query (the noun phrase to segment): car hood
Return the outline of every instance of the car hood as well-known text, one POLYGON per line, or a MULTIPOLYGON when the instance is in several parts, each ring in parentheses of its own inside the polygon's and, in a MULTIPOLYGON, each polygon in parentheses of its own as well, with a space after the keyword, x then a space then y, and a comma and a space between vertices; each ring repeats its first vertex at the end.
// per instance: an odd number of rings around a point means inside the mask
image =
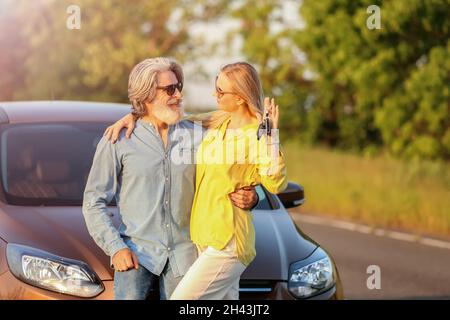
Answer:
MULTIPOLYGON (((82 261, 88 264, 97 274, 101 280, 113 280, 113 270, 109 267, 110 259, 95 243, 88 232, 82 214, 81 207, 39 207, 3 206, 0 209, 0 235, 6 242, 25 245, 39 249, 63 257, 82 261)), ((112 207, 111 212, 115 213, 117 209, 112 207)))
POLYGON ((253 221, 255 226, 256 240, 256 257, 245 271, 241 278, 247 280, 278 280, 287 281, 289 271, 289 267, 291 263, 305 259, 317 248, 317 244, 305 235, 297 228, 289 215, 283 207, 278 210, 253 210, 253 221))
MULTIPOLYGON (((37 207, 3 206, 0 209, 0 235, 6 242, 25 245, 49 252, 63 257, 82 261, 88 264, 97 274, 101 280, 113 280, 113 271, 110 267, 110 259, 96 244, 88 233, 82 214, 81 207, 37 207)), ((317 246, 313 241, 299 231, 288 214, 284 209, 266 211, 258 210, 253 211, 254 223, 256 231, 256 257, 245 271, 241 278, 248 280, 287 280, 289 267, 291 263, 307 258, 317 246)), ((117 208, 109 208, 114 214, 114 223, 118 227, 117 208)))

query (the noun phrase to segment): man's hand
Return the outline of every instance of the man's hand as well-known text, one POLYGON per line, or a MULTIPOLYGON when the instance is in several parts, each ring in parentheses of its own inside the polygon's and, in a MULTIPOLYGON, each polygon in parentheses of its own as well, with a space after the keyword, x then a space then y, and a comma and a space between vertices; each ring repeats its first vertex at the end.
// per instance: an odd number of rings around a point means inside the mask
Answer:
POLYGON ((253 208, 259 200, 254 186, 248 186, 250 187, 245 187, 241 189, 239 189, 233 193, 230 193, 229 196, 233 204, 238 207, 244 210, 249 210, 253 208))
POLYGON ((113 257, 112 260, 113 265, 115 270, 120 271, 118 272, 126 271, 132 268, 138 269, 139 265, 138 263, 138 259, 135 253, 133 252, 128 248, 124 248, 116 252, 113 257))

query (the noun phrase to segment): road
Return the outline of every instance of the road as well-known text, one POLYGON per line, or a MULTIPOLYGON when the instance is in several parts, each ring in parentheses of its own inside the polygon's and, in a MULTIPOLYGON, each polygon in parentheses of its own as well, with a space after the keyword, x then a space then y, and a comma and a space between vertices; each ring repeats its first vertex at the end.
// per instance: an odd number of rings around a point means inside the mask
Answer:
POLYGON ((307 218, 312 216, 294 211, 289 212, 297 225, 308 235, 323 246, 334 258, 339 270, 344 289, 345 299, 450 299, 450 249, 431 246, 415 242, 410 242, 372 234, 348 230, 326 223, 334 220, 324 219, 325 223, 317 223, 307 218), (373 273, 367 274, 367 268, 372 265, 380 266, 381 288, 369 290, 367 284, 367 280, 373 273))

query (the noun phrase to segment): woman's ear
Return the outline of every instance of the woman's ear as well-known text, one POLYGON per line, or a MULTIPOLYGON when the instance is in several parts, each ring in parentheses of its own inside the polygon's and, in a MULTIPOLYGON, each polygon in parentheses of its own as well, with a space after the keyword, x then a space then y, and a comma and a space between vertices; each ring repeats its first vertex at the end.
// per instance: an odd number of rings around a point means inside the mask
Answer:
POLYGON ((246 102, 241 98, 236 99, 237 102, 236 103, 240 106, 241 106, 246 102))

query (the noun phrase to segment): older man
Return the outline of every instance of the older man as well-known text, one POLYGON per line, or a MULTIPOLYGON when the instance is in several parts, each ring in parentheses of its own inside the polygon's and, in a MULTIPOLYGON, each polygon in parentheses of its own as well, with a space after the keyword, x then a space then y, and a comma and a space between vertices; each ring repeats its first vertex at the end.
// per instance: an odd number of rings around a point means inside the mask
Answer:
MULTIPOLYGON (((115 299, 145 299, 148 295, 153 282, 159 278, 161 299, 168 299, 178 283, 197 257, 196 248, 190 239, 189 230, 190 213, 195 189, 195 164, 191 161, 173 161, 173 159, 187 159, 179 153, 193 152, 203 136, 194 134, 195 125, 188 121, 180 121, 182 114, 181 103, 182 99, 183 75, 181 67, 175 62, 167 58, 145 59, 133 68, 129 78, 128 93, 132 106, 132 112, 138 119, 132 135, 126 140, 123 133, 114 145, 105 136, 98 144, 84 194, 83 212, 89 232, 95 241, 110 257, 115 270, 114 281, 115 299), (114 227, 106 206, 115 196, 120 215, 121 223, 118 229, 114 227)), ((232 199, 236 205, 244 209, 252 207, 258 201, 255 191, 239 190, 232 199)))

